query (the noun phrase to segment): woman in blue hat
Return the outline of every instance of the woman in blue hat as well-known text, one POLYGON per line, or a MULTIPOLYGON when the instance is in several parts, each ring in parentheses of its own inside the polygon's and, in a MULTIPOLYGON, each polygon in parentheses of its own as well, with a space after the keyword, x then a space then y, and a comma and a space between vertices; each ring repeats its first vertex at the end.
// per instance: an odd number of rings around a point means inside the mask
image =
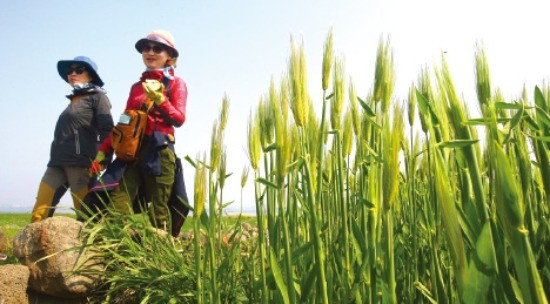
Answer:
POLYGON ((50 152, 50 159, 39 187, 35 205, 33 209, 31 222, 39 221, 52 214, 51 210, 68 187, 71 191, 75 209, 79 210, 82 199, 88 191, 89 175, 88 169, 97 153, 100 143, 108 137, 113 126, 113 121, 111 113, 111 105, 106 93, 102 88, 103 82, 97 72, 97 66, 90 58, 83 56, 78 56, 71 60, 62 60, 57 63, 57 70, 62 79, 71 85, 72 91, 67 97, 69 102, 66 108, 59 117, 55 127, 54 136, 50 152))

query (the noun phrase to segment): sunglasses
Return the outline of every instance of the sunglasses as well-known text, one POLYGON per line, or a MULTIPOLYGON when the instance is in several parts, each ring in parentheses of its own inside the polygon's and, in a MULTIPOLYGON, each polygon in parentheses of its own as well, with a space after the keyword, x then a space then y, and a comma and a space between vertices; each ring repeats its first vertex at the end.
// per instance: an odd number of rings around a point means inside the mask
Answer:
POLYGON ((69 67, 67 70, 67 75, 71 75, 74 72, 79 75, 86 71, 87 69, 87 68, 83 66, 79 66, 77 67, 69 67))
POLYGON ((166 50, 167 49, 163 46, 159 44, 152 45, 146 44, 144 45, 143 45, 141 49, 141 53, 146 53, 150 51, 152 49, 155 54, 159 54, 166 50))

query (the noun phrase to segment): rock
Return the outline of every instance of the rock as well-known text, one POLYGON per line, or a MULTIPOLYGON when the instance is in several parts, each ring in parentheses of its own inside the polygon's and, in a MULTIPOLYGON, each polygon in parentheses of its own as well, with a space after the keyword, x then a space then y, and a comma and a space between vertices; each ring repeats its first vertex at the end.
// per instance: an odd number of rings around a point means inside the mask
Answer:
MULTIPOLYGON (((83 252, 77 249, 81 245, 80 238, 80 232, 83 224, 71 218, 60 216, 55 216, 26 226, 15 236, 13 243, 14 255, 20 260, 22 264, 28 266, 30 273, 29 286, 35 291, 56 297, 69 298, 83 297, 90 293, 99 282, 99 278, 90 276, 78 275, 70 273, 87 260, 91 254, 83 252)), ((91 265, 93 261, 87 261, 83 267, 99 267, 91 265)))
POLYGON ((30 274, 28 267, 21 265, 8 265, 10 264, 0 266, 0 303, 5 304, 19 304, 28 303, 27 288, 30 274))
POLYGON ((249 231, 253 229, 252 225, 249 223, 246 222, 242 224, 242 230, 245 231, 249 231))
POLYGON ((88 298, 84 297, 78 298, 69 298, 71 299, 66 298, 56 297, 37 292, 29 288, 28 293, 29 303, 50 304, 84 304, 91 303, 88 298))

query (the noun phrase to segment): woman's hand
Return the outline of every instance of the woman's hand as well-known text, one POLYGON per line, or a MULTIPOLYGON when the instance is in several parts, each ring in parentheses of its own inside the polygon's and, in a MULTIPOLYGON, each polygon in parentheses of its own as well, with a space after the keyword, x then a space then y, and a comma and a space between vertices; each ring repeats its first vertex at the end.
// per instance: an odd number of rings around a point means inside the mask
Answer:
POLYGON ((167 99, 164 95, 164 85, 160 82, 156 80, 152 80, 148 79, 143 82, 142 81, 142 86, 149 99, 154 102, 157 106, 164 102, 167 99))
POLYGON ((103 171, 105 167, 104 165, 106 161, 106 157, 104 153, 105 152, 99 151, 98 152, 95 158, 92 162, 90 167, 88 170, 90 174, 91 175, 89 176, 98 175, 103 171))

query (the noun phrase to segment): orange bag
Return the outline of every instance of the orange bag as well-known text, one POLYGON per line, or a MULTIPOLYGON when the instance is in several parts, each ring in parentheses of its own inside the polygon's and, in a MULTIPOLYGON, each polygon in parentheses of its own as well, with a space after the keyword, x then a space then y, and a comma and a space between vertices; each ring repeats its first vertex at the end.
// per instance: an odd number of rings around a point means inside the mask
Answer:
POLYGON ((113 128, 111 132, 112 147, 113 147, 116 157, 124 161, 135 161, 137 158, 137 153, 141 144, 145 131, 147 120, 148 111, 138 110, 126 110, 121 116, 119 122, 113 128))

